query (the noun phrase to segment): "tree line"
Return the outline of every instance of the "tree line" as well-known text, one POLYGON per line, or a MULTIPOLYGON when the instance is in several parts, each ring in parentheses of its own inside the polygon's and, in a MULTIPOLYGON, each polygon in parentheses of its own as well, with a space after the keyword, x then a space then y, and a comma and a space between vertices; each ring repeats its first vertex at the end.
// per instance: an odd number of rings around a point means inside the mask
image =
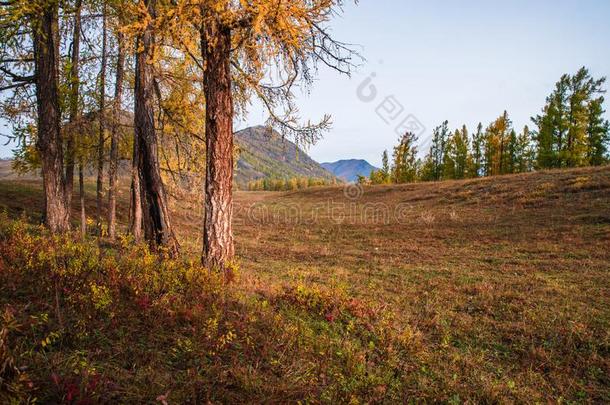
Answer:
POLYGON ((527 125, 520 131, 516 131, 506 111, 486 127, 479 123, 475 131, 470 132, 465 125, 451 132, 447 120, 433 130, 430 149, 424 159, 418 158, 417 137, 411 133, 404 134, 393 149, 391 160, 387 151, 382 152, 382 169, 372 172, 368 178, 360 177, 359 182, 376 184, 405 183, 419 181, 433 181, 472 178, 533 171, 538 169, 603 165, 609 163, 610 123, 605 118, 603 88, 606 78, 594 79, 584 66, 574 75, 563 75, 547 99, 541 113, 531 118, 536 129, 531 130, 527 125))
POLYGON ((247 187, 248 191, 288 191, 299 190, 314 187, 327 186, 339 184, 336 179, 305 177, 294 177, 286 179, 268 178, 264 178, 253 180, 248 182, 247 187))
POLYGON ((329 33, 330 18, 341 10, 343 0, 278 2, 270 0, 239 2, 227 0, 64 0, 0 0, 0 114, 13 125, 13 138, 18 142, 17 165, 26 168, 41 168, 44 193, 44 224, 54 233, 70 232, 73 224, 71 215, 76 174, 78 178, 81 232, 86 233, 87 215, 84 202, 84 169, 96 169, 96 231, 100 236, 103 222, 107 223, 108 237, 116 238, 117 172, 121 158, 131 160, 130 234, 174 255, 179 251, 168 204, 168 185, 194 173, 204 180, 204 232, 202 260, 208 267, 222 269, 233 259, 232 192, 234 163, 233 120, 236 114, 243 114, 253 98, 259 99, 269 112, 268 124, 287 136, 304 143, 314 143, 330 125, 330 117, 302 125, 294 102, 293 87, 311 84, 316 65, 322 64, 342 73, 350 73, 356 53, 329 33), (104 198, 108 201, 108 218, 101 218, 104 198), (270 68, 278 72, 271 81, 268 74, 270 68))

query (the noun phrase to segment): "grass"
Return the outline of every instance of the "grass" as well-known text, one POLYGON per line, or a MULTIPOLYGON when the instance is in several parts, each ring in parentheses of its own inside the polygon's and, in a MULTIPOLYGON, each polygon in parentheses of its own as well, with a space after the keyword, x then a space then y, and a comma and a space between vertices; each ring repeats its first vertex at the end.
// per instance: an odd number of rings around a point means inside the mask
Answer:
MULTIPOLYGON (((112 382, 123 389, 137 388, 137 401, 152 401, 170 387, 169 402, 185 402, 203 398, 213 401, 293 402, 303 398, 313 402, 597 402, 610 402, 610 166, 438 183, 366 187, 356 193, 357 199, 346 199, 343 187, 311 189, 289 193, 237 192, 235 228, 240 267, 239 278, 226 294, 230 309, 243 317, 226 317, 238 336, 251 335, 252 347, 228 345, 210 372, 195 368, 198 384, 194 389, 185 373, 174 379, 162 375, 176 371, 171 364, 143 374, 157 382, 154 388, 126 374, 112 382)), ((187 257, 195 257, 200 248, 201 205, 197 200, 183 199, 174 206, 174 221, 187 257)), ((24 206, 31 222, 40 206, 40 189, 37 183, 0 181, 0 202, 14 218, 24 206)), ((217 344, 218 335, 206 341, 200 337, 213 315, 205 311, 190 331, 162 333, 174 347, 180 339, 202 342, 202 348, 217 344)), ((154 343, 154 334, 143 334, 139 355, 160 356, 168 351, 154 343)), ((95 358, 106 376, 120 351, 107 347, 95 358)), ((134 326, 123 320, 126 328, 140 329, 155 321, 153 317, 134 326)), ((20 300, 3 292, 1 303, 6 306, 20 300)), ((187 360, 198 362, 206 357, 198 351, 187 360)), ((58 357, 64 359, 80 347, 74 347, 58 357)), ((45 370, 51 375, 54 365, 45 363, 45 370)), ((160 364, 139 362, 138 368, 160 364)), ((116 337, 103 335, 111 345, 116 337)), ((121 209, 125 210, 126 188, 121 209)))

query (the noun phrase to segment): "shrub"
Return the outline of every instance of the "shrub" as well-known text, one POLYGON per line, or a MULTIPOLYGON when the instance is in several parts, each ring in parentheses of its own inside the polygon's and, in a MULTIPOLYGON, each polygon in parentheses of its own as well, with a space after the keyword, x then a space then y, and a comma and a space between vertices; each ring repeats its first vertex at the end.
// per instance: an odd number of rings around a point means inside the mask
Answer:
POLYGON ((401 341, 392 337, 392 317, 380 308, 372 308, 351 297, 346 289, 325 290, 301 283, 287 287, 279 293, 255 294, 237 284, 225 285, 219 274, 211 274, 196 261, 170 259, 156 254, 124 237, 117 246, 101 248, 96 240, 81 241, 74 235, 55 236, 22 221, 10 221, 0 215, 0 312, 2 319, 0 330, 0 402, 85 403, 111 402, 134 403, 165 401, 172 403, 289 401, 333 402, 397 400, 401 398, 400 380, 405 363, 400 361, 401 341))

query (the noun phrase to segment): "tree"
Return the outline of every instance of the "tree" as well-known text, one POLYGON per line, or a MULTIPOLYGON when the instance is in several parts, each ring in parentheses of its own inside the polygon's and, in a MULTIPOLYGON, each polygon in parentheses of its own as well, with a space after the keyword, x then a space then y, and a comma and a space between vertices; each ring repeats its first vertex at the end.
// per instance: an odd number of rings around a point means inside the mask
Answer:
MULTIPOLYGON (((69 77, 69 123, 75 125, 79 114, 80 80, 79 76, 80 58, 81 19, 82 4, 82 0, 76 0, 75 7, 72 33, 71 54, 69 77)), ((66 183, 66 195, 68 207, 71 207, 73 189, 75 165, 75 131, 71 130, 67 132, 66 151, 66 171, 65 175, 66 183)))
MULTIPOLYGON (((542 168, 551 167, 574 167, 592 164, 593 149, 600 149, 596 146, 592 149, 592 145, 600 145, 599 140, 604 135, 603 122, 603 97, 599 95, 605 92, 602 88, 606 78, 594 79, 587 69, 583 67, 573 75, 564 74, 556 84, 554 91, 547 99, 541 115, 532 118, 538 129, 533 133, 537 143, 537 165, 542 168)), ((594 162, 600 162, 599 158, 594 158, 594 162)))
POLYGON ((543 114, 532 118, 532 121, 537 125, 538 129, 535 134, 538 152, 537 155, 537 165, 542 168, 562 166, 562 153, 564 140, 567 132, 568 126, 565 106, 568 95, 567 95, 570 79, 568 75, 563 75, 556 84, 554 92, 547 99, 547 103, 543 109, 543 114))
POLYGON ((113 116, 110 141, 109 181, 108 200, 108 236, 112 241, 116 235, 116 201, 117 187, 118 149, 118 137, 120 121, 121 106, 121 102, 123 91, 124 67, 125 59, 123 35, 118 30, 117 35, 117 50, 116 67, 115 90, 113 106, 113 116))
POLYGON ((504 173, 517 173, 518 145, 517 132, 512 128, 508 138, 508 142, 504 159, 505 163, 504 164, 505 169, 504 173))
POLYGON ((392 181, 397 184, 412 182, 416 181, 418 173, 417 152, 417 137, 414 133, 406 132, 399 140, 398 145, 394 147, 393 155, 392 176, 392 181))
POLYGON ((465 125, 464 125, 461 130, 456 130, 452 137, 446 142, 446 146, 444 154, 443 171, 443 178, 448 179, 462 179, 467 177, 470 156, 469 151, 468 131, 465 125))
POLYGON ((384 150, 382 154, 382 168, 378 170, 374 170, 370 172, 369 179, 371 184, 386 184, 392 182, 391 175, 391 170, 389 162, 388 151, 384 150))
MULTIPOLYGON (((160 172, 158 153, 158 145, 154 114, 154 90, 152 62, 155 54, 154 28, 152 19, 145 18, 143 28, 137 37, 134 102, 135 111, 134 120, 136 141, 138 182, 141 195, 139 199, 134 198, 133 205, 142 204, 142 222, 145 238, 155 245, 167 249, 169 253, 173 255, 177 254, 179 246, 172 229, 166 196, 160 172)), ((155 17, 155 0, 142 0, 149 16, 155 17)))
POLYGON ((508 173, 510 162, 509 144, 512 127, 512 123, 506 111, 492 123, 488 127, 485 134, 485 175, 490 176, 508 173))
POLYGON ((600 97, 590 101, 588 107, 588 121, 587 134, 588 138, 587 149, 587 160, 590 165, 601 165, 608 162, 608 146, 610 143, 610 123, 603 118, 605 112, 603 108, 604 97, 600 97))
POLYGON ((99 126, 97 150, 97 171, 96 194, 96 210, 95 214, 96 230, 100 236, 102 233, 102 221, 101 216, 103 192, 104 174, 105 147, 106 129, 106 81, 107 59, 107 9, 106 2, 102 3, 102 35, 101 58, 99 78, 99 114, 98 118, 99 126))
POLYGON ((70 229, 70 210, 66 196, 64 170, 63 146, 60 128, 61 113, 59 100, 58 77, 58 4, 53 1, 41 1, 39 14, 33 16, 31 29, 33 33, 36 95, 37 105, 37 138, 36 147, 41 160, 45 201, 44 221, 46 226, 53 232, 64 232, 70 229))
POLYGON ((441 178, 444 180, 452 179, 456 179, 456 172, 455 174, 456 166, 455 158, 456 154, 456 146, 454 142, 455 138, 459 137, 459 132, 457 129, 454 134, 447 139, 443 153, 442 174, 441 178))
POLYGON ((234 254, 232 223, 233 131, 232 124, 234 110, 233 87, 237 98, 246 99, 252 93, 262 100, 270 115, 270 124, 279 126, 283 133, 305 141, 314 142, 319 136, 320 131, 327 129, 331 122, 327 116, 318 124, 299 127, 291 90, 297 78, 301 76, 307 83, 311 78, 308 62, 320 62, 343 73, 349 73, 351 51, 342 44, 334 40, 324 26, 342 2, 338 0, 281 2, 266 0, 239 3, 226 0, 205 0, 200 2, 198 12, 193 14, 200 29, 200 45, 204 68, 203 79, 206 104, 206 170, 203 262, 210 268, 223 269, 232 261, 234 254), (272 63, 276 65, 281 78, 280 85, 263 84, 268 67, 272 63), (278 115, 274 108, 282 102, 288 111, 282 116, 278 115))
POLYGON ((64 170, 64 146, 61 131, 62 112, 60 100, 59 37, 59 4, 54 1, 37 0, 32 2, 10 1, 0 2, 0 91, 11 91, 12 95, 7 103, 3 103, 3 114, 17 125, 16 131, 24 147, 22 151, 26 161, 34 166, 40 166, 42 170, 44 197, 44 223, 52 232, 57 233, 68 231, 70 227, 70 212, 66 189, 66 182, 64 170), (34 94, 30 91, 33 84, 34 94))
POLYGON ((436 181, 441 180, 444 172, 444 155, 446 148, 446 144, 449 136, 448 121, 444 121, 440 126, 436 127, 433 131, 432 143, 429 152, 424 161, 422 169, 422 179, 425 180, 436 181))
POLYGON ((471 167, 469 171, 470 177, 478 177, 482 175, 482 170, 484 166, 484 135, 482 123, 479 123, 477 127, 476 133, 473 133, 472 142, 472 152, 471 167))
POLYGON ((532 145, 532 141, 530 131, 528 126, 526 125, 523 130, 518 136, 516 141, 515 162, 514 166, 515 168, 515 172, 521 173, 526 172, 533 170, 534 152, 532 145))

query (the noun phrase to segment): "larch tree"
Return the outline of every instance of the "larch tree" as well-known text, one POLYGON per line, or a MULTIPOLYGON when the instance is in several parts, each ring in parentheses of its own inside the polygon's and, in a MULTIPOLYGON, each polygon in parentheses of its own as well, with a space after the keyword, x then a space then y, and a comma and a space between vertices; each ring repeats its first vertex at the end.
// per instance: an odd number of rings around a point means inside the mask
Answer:
MULTIPOLYGON (((74 12, 72 32, 72 38, 70 46, 70 67, 68 76, 69 80, 69 102, 69 116, 68 121, 72 126, 76 125, 80 111, 79 112, 80 89, 80 49, 82 22, 81 11, 82 13, 82 0, 76 0, 74 7, 74 12)), ((65 175, 66 181, 66 195, 68 207, 71 207, 74 179, 75 164, 76 134, 75 128, 71 128, 67 131, 66 138, 66 171, 65 175)))
POLYGON ((531 171, 533 168, 534 152, 532 148, 532 143, 531 134, 528 126, 526 125, 517 137, 516 146, 515 171, 520 173, 527 172, 531 171))
POLYGON ((592 164, 602 164, 604 160, 604 144, 607 143, 608 133, 603 116, 603 98, 605 77, 598 79, 593 78, 588 70, 583 67, 573 75, 564 74, 556 84, 553 92, 548 96, 541 114, 531 118, 537 127, 534 133, 537 145, 537 166, 542 168, 555 167, 574 167, 592 164))
POLYGON ((482 170, 484 162, 484 133, 482 123, 479 123, 476 132, 473 133, 471 145, 472 149, 471 156, 471 166, 469 171, 470 177, 478 177, 482 175, 482 170))
POLYGON ((459 179, 465 179, 468 173, 469 159, 469 139, 467 127, 464 124, 461 129, 456 131, 453 141, 454 147, 454 162, 455 166, 454 173, 454 178, 459 179))
POLYGON ((512 123, 506 111, 487 127, 485 138, 485 171, 487 176, 491 176, 495 175, 504 174, 508 172, 509 161, 508 156, 510 136, 512 128, 512 123))
POLYGON ((97 170, 96 193, 96 210, 95 214, 96 228, 96 232, 102 236, 102 207, 104 176, 105 150, 106 130, 106 94, 107 56, 107 33, 108 35, 107 22, 108 18, 107 13, 108 8, 106 2, 103 2, 101 11, 102 15, 101 41, 100 70, 98 79, 99 89, 98 133, 97 156, 97 170))
POLYGON ((443 166, 445 158, 444 156, 446 148, 446 144, 449 138, 450 134, 448 125, 448 121, 444 121, 440 126, 434 128, 431 147, 424 163, 424 176, 426 180, 430 180, 437 181, 442 179, 444 170, 443 166))
POLYGON ((159 150, 157 132, 155 126, 155 96, 153 63, 155 59, 155 34, 156 0, 141 0, 139 4, 142 12, 140 20, 141 28, 137 35, 134 104, 135 109, 134 120, 135 131, 134 156, 136 160, 137 182, 133 187, 135 192, 136 186, 139 190, 134 193, 133 205, 141 204, 142 210, 142 224, 145 238, 156 246, 166 248, 171 255, 177 254, 179 246, 172 227, 166 193, 163 183, 159 162, 159 150))
POLYGON ((590 165, 601 165, 607 163, 610 157, 608 155, 608 149, 610 145, 610 122, 604 118, 605 111, 603 107, 604 97, 602 96, 590 101, 588 107, 589 114, 587 132, 588 137, 587 152, 587 160, 590 165))
POLYGON ((342 73, 348 73, 352 65, 351 58, 354 54, 347 46, 333 39, 325 25, 342 5, 342 0, 296 0, 292 1, 258 0, 243 2, 224 0, 202 0, 188 13, 191 2, 177 3, 180 10, 176 15, 186 14, 192 17, 199 30, 200 48, 203 70, 203 84, 206 106, 205 134, 206 147, 205 209, 202 262, 210 268, 225 270, 234 257, 234 248, 232 224, 233 212, 233 121, 235 109, 235 99, 246 100, 255 95, 266 106, 270 115, 269 124, 278 128, 284 134, 303 142, 315 142, 330 123, 330 117, 325 116, 320 123, 299 125, 298 110, 294 107, 292 89, 300 78, 310 84, 312 76, 311 62, 319 62, 342 73), (275 76, 276 83, 268 83, 269 76, 275 76), (285 111, 278 112, 283 106, 285 111))
POLYGON ((412 133, 408 132, 401 136, 398 143, 394 148, 393 153, 392 176, 392 182, 399 184, 413 182, 417 180, 418 171, 417 148, 417 136, 412 133))
POLYGON ((39 0, 29 2, 14 0, 0 1, 0 72, 0 91, 15 91, 10 99, 14 104, 6 107, 8 114, 14 117, 23 114, 31 117, 25 127, 28 136, 35 140, 34 144, 42 171, 44 196, 44 223, 51 231, 56 233, 68 231, 70 227, 70 209, 66 194, 66 186, 64 162, 64 148, 61 130, 62 115, 61 111, 59 81, 59 1, 39 0), (31 94, 28 89, 32 83, 34 88, 35 107, 31 109, 29 101, 31 94))
POLYGON ((121 103, 123 94, 124 78, 125 50, 124 37, 120 31, 116 28, 117 36, 117 52, 115 74, 115 88, 112 115, 112 121, 110 139, 110 150, 109 169, 108 174, 109 178, 108 201, 108 236, 112 241, 116 236, 116 209, 117 183, 119 156, 119 134, 121 115, 121 103))

